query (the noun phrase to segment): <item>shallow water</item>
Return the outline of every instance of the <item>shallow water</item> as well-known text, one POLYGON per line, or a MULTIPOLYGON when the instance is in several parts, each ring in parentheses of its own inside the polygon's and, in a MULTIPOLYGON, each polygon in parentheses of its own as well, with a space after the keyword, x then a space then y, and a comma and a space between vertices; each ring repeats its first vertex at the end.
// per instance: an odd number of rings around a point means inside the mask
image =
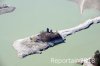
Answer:
POLYGON ((56 46, 45 51, 41 54, 33 55, 27 57, 23 59, 18 58, 16 52, 12 46, 13 42, 18 39, 37 34, 38 33, 43 30, 44 30, 48 27, 53 29, 55 30, 59 30, 76 26, 77 25, 84 22, 86 20, 100 15, 100 12, 97 11, 92 9, 90 10, 85 10, 82 16, 80 13, 79 8, 75 3, 70 2, 67 0, 9 0, 5 0, 6 3, 16 6, 16 10, 14 12, 6 14, 0 15, 0 53, 0 66, 78 66, 80 65, 69 63, 59 63, 61 64, 53 63, 51 62, 51 58, 60 59, 73 59, 87 57, 91 56, 98 48, 100 51, 100 34, 100 24, 96 25, 94 25, 90 28, 86 30, 82 31, 71 36, 67 37, 66 43, 56 46))

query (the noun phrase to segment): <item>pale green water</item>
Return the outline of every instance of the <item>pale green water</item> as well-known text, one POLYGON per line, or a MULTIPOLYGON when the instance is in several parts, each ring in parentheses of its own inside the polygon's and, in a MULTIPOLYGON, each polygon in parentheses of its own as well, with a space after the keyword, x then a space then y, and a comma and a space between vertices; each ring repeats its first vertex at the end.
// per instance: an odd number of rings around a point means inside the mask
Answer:
POLYGON ((100 50, 100 24, 92 26, 91 28, 80 32, 67 38, 67 42, 57 46, 56 46, 47 50, 42 54, 38 55, 32 55, 27 57, 23 59, 18 58, 16 52, 13 48, 12 46, 13 42, 14 41, 20 38, 22 38, 36 34, 42 30, 44 30, 48 27, 54 29, 54 30, 58 30, 68 28, 73 27, 81 23, 90 18, 100 15, 100 12, 99 12, 95 10, 86 10, 81 16, 79 9, 75 3, 70 2, 66 0, 5 0, 6 3, 16 6, 16 10, 14 12, 7 14, 0 15, 0 66, 80 66, 76 64, 65 63, 67 64, 52 64, 50 61, 51 58, 64 59, 64 58, 69 59, 69 58, 74 59, 76 58, 87 57, 91 56, 94 52, 94 51, 98 49, 100 50))

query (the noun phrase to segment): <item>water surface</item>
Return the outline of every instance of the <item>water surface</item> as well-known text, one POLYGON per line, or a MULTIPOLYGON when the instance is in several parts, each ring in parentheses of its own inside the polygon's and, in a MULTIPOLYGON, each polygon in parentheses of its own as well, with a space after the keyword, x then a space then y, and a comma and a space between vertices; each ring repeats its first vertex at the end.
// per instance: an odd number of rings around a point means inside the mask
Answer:
POLYGON ((37 55, 32 55, 27 57, 23 59, 18 58, 16 52, 12 46, 13 42, 14 41, 20 38, 23 38, 29 36, 34 35, 38 33, 43 30, 44 30, 48 27, 55 30, 59 30, 76 26, 77 25, 84 22, 86 20, 100 15, 100 12, 97 11, 92 9, 90 10, 85 10, 85 11, 82 16, 80 13, 79 7, 74 3, 70 2, 66 0, 5 0, 4 2, 9 4, 12 5, 16 6, 16 10, 14 12, 6 14, 0 15, 0 53, 0 66, 78 66, 80 65, 70 63, 62 64, 64 63, 59 64, 51 63, 51 58, 62 59, 73 59, 78 58, 87 57, 91 56, 94 52, 94 51, 98 49, 100 50, 100 24, 92 26, 92 27, 84 31, 82 31, 73 35, 69 37, 67 37, 66 43, 64 43, 62 44, 49 49, 43 52, 43 54, 37 55))

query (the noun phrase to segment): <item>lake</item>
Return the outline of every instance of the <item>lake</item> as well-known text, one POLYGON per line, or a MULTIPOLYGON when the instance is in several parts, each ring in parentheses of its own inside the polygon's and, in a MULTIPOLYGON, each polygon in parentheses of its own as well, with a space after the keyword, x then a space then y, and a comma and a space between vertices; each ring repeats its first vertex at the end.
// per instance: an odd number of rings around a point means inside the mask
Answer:
POLYGON ((57 31, 60 30, 73 27, 78 25, 78 24, 82 23, 87 20, 91 18, 93 18, 100 15, 100 12, 96 10, 91 9, 87 10, 85 10, 83 14, 81 14, 79 9, 78 5, 74 3, 67 0, 3 0, 5 1, 3 2, 16 7, 16 9, 14 12, 1 15, 0 16, 0 66, 80 66, 74 63, 52 63, 51 60, 52 58, 57 59, 72 59, 87 58, 93 55, 93 54, 96 50, 100 50, 100 24, 98 24, 91 26, 92 27, 88 29, 77 33, 73 35, 66 38, 66 43, 61 44, 54 47, 50 48, 42 53, 43 54, 32 55, 27 57, 23 59, 17 57, 17 53, 13 47, 12 46, 13 42, 18 39, 33 35, 34 35, 42 31, 42 30, 46 30, 46 28, 50 28, 57 31))

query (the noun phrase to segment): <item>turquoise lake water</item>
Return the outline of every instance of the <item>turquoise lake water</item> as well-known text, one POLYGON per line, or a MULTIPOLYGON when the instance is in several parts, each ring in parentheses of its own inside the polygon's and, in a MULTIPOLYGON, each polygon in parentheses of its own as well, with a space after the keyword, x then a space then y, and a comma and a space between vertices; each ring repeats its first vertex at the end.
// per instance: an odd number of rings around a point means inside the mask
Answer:
POLYGON ((23 59, 21 59, 17 57, 17 53, 13 47, 12 46, 13 42, 18 39, 33 35, 37 34, 38 33, 43 30, 44 30, 48 27, 54 30, 59 30, 68 28, 76 26, 81 23, 82 23, 88 19, 91 18, 98 16, 100 16, 100 12, 96 10, 91 9, 89 10, 85 10, 83 14, 81 16, 80 12, 79 7, 74 3, 67 0, 5 0, 2 2, 15 6, 16 8, 16 10, 14 12, 1 15, 0 16, 0 66, 81 66, 73 63, 59 63, 61 64, 53 63, 51 62, 51 58, 60 59, 75 59, 79 58, 90 57, 97 49, 100 50, 100 24, 98 24, 91 26, 92 27, 88 29, 77 33, 71 36, 67 37, 66 43, 64 43, 49 49, 45 51, 41 54, 33 55, 27 57, 23 59))

